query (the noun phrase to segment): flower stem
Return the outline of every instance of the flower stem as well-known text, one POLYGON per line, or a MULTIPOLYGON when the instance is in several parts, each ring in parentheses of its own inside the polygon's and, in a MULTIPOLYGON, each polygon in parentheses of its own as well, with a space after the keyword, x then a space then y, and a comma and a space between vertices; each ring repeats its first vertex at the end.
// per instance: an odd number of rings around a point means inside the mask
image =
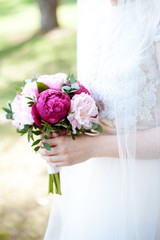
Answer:
POLYGON ((53 193, 53 182, 51 174, 49 174, 49 191, 48 189, 49 193, 53 193))
POLYGON ((49 174, 49 193, 57 194, 62 195, 61 190, 60 182, 60 178, 59 173, 55 173, 57 174, 49 174))

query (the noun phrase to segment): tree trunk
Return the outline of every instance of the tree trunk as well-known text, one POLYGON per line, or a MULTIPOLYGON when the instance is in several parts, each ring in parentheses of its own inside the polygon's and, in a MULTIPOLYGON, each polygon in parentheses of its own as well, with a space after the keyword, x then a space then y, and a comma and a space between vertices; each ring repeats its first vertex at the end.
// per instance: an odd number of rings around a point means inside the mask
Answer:
POLYGON ((46 32, 51 30, 59 26, 58 25, 58 24, 56 11, 58 3, 58 0, 37 0, 40 9, 41 15, 41 28, 42 32, 46 32))

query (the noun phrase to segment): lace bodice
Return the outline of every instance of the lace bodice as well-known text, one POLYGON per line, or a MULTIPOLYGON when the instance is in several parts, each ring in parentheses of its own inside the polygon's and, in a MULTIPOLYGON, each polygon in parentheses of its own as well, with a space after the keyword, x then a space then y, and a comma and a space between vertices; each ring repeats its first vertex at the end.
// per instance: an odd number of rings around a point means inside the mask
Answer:
MULTIPOLYGON (((128 71, 128 78, 132 79, 140 76, 140 80, 138 92, 138 98, 137 102, 132 101, 132 98, 128 98, 128 105, 130 109, 130 114, 132 115, 132 109, 134 109, 134 104, 138 105, 137 106, 137 128, 140 129, 150 128, 154 126, 155 122, 154 110, 160 106, 160 75, 157 64, 155 49, 155 45, 154 41, 152 47, 145 52, 141 60, 140 66, 128 66, 127 70, 124 71, 128 71), (148 63, 148 58, 150 60, 148 63)), ((93 83, 90 83, 90 89, 97 103, 100 110, 100 116, 102 121, 106 124, 111 127, 116 127, 115 118, 115 114, 114 110, 115 106, 115 96, 117 93, 118 103, 118 108, 120 112, 124 112, 123 103, 123 97, 120 93, 123 87, 123 82, 122 77, 123 73, 115 72, 115 76, 112 70, 111 73, 112 76, 107 75, 112 79, 108 86, 107 91, 105 86, 101 85, 97 85, 93 83)), ((128 90, 128 94, 134 91, 134 87, 132 82, 130 81, 127 86, 128 90)), ((160 35, 155 37, 157 41, 160 37, 160 35)), ((132 117, 130 119, 130 125, 132 125, 132 117)))
POLYGON ((130 5, 124 15, 123 6, 111 7, 111 11, 106 14, 105 6, 97 10, 97 15, 93 14, 92 18, 87 18, 88 15, 87 11, 83 14, 88 20, 79 24, 78 60, 78 76, 81 82, 88 88, 95 99, 100 110, 100 116, 101 120, 111 127, 116 127, 118 118, 118 126, 122 126, 125 120, 124 118, 127 117, 127 121, 126 126, 136 126, 137 129, 142 129, 151 128, 156 125, 160 125, 160 120, 155 117, 160 115, 160 73, 158 67, 156 52, 156 42, 160 41, 160 23, 158 26, 159 16, 155 23, 148 20, 153 20, 150 7, 152 7, 152 4, 147 5, 149 1, 145 1, 145 4, 142 9, 140 23, 137 15, 137 7, 135 1, 131 1, 130 5), (147 29, 147 22, 150 22, 147 29), (104 13, 102 12, 104 7, 104 13))
POLYGON ((158 27, 157 26, 157 31, 155 36, 154 39, 155 42, 159 42, 160 40, 160 23, 158 27))
MULTIPOLYGON (((104 59, 103 67, 99 69, 98 78, 105 78, 102 82, 93 79, 97 73, 95 69, 92 69, 92 76, 88 79, 92 79, 92 81, 87 82, 87 86, 90 90, 96 101, 100 110, 100 117, 102 121, 106 124, 111 127, 116 127, 116 122, 115 122, 117 111, 115 114, 115 97, 116 99, 116 108, 118 111, 119 117, 124 112, 126 107, 125 102, 127 98, 128 109, 127 110, 128 112, 129 126, 132 126, 132 117, 134 109, 136 108, 137 120, 137 129, 143 130, 141 129, 151 128, 155 126, 155 108, 160 113, 160 75, 157 62, 156 55, 155 42, 160 40, 160 25, 151 45, 142 53, 139 62, 129 61, 124 56, 120 61, 116 59, 116 52, 115 57, 111 57, 110 62, 108 66, 104 59), (128 95, 124 101, 124 95, 122 94, 124 85, 125 80, 125 88, 127 88, 128 95), (135 102, 133 96, 135 91, 138 91, 138 98, 135 102), (136 90, 135 79, 139 79, 138 86, 136 90), (123 63, 123 67, 121 68, 121 60, 123 63), (125 60, 127 62, 124 64, 125 60)), ((101 43, 99 43, 99 48, 97 48, 97 54, 101 50, 101 43)), ((96 60, 100 57, 97 55, 96 60)), ((100 60, 102 62, 102 56, 100 60)), ((156 120, 156 121, 160 121, 160 119, 156 120)))
MULTIPOLYGON (((155 117, 154 113, 155 108, 159 108, 160 104, 160 74, 158 69, 156 56, 155 49, 155 44, 154 41, 152 47, 145 52, 141 60, 141 63, 139 67, 137 65, 137 69, 132 68, 128 69, 128 78, 132 79, 133 77, 135 78, 140 76, 140 82, 138 92, 138 98, 137 102, 132 101, 130 102, 128 97, 128 105, 130 108, 131 117, 132 115, 132 111, 134 108, 133 104, 137 104, 137 128, 140 129, 150 128, 154 126, 155 122, 155 117), (148 63, 148 58, 150 60, 148 63)), ((100 116, 102 121, 106 124, 111 127, 116 127, 115 119, 114 104, 115 94, 119 94, 120 88, 123 88, 123 83, 120 87, 121 75, 117 75, 115 74, 109 87, 107 92, 104 86, 100 86, 101 89, 95 88, 92 84, 92 94, 94 95, 100 110, 100 116), (114 91, 111 90, 114 89, 114 91)), ((120 112, 123 112, 123 96, 118 96, 118 108, 120 112)), ((133 83, 129 81, 128 88, 128 93, 134 89, 133 83)), ((156 41, 160 39, 160 34, 155 37, 156 41)), ((130 119, 130 127, 132 124, 132 116, 130 119)))

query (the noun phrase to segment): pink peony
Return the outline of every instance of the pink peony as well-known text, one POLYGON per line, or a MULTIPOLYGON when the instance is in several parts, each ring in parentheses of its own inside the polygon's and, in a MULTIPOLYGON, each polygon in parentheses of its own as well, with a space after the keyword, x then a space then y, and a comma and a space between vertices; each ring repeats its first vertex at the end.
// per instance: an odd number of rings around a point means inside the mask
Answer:
POLYGON ((18 93, 12 103, 12 110, 14 114, 13 113, 14 121, 13 119, 12 124, 18 128, 20 130, 22 130, 24 127, 24 125, 32 125, 34 122, 31 112, 31 108, 29 107, 28 106, 27 101, 28 103, 28 99, 26 99, 24 95, 20 95, 18 93))
POLYGON ((90 92, 81 84, 80 84, 79 80, 77 83, 79 86, 79 90, 76 91, 75 94, 81 94, 83 92, 89 95, 90 95, 90 92))
POLYGON ((80 94, 78 94, 73 97, 71 101, 71 105, 70 112, 71 112, 67 117, 72 126, 73 132, 76 133, 76 128, 81 129, 81 127, 82 127, 87 130, 91 129, 93 124, 94 123, 98 123, 98 109, 94 100, 91 96, 83 92, 80 94))
POLYGON ((32 108, 31 112, 33 119, 36 124, 36 125, 40 127, 41 125, 41 118, 39 114, 35 105, 33 105, 32 108))
POLYGON ((41 92, 41 93, 38 98, 36 107, 38 112, 42 119, 46 121, 47 122, 54 124, 59 122, 66 116, 68 111, 70 107, 70 97, 66 94, 58 90, 52 89, 48 89, 48 90, 41 92))
POLYGON ((67 80, 67 75, 63 73, 58 73, 54 75, 43 75, 38 78, 37 82, 41 82, 47 85, 49 88, 59 90, 61 89, 63 83, 65 84, 67 80))
POLYGON ((32 83, 27 83, 23 88, 23 90, 21 94, 25 96, 25 97, 29 97, 37 99, 38 94, 39 96, 37 84, 36 82, 30 82, 32 83))
POLYGON ((32 125, 34 122, 31 112, 31 108, 28 106, 28 102, 31 101, 25 97, 30 97, 34 99, 36 101, 39 94, 36 82, 30 82, 32 83, 27 83, 22 89, 21 95, 17 94, 15 98, 12 103, 12 108, 14 120, 13 119, 12 124, 16 126, 19 130, 21 130, 23 129, 25 125, 32 125))

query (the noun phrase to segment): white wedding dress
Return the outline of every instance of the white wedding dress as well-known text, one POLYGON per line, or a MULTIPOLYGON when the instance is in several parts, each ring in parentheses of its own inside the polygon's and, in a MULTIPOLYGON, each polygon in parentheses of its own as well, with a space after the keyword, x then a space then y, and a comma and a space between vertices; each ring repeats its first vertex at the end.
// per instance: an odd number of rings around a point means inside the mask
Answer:
MULTIPOLYGON (((107 158, 98 158, 90 159, 85 162, 69 167, 65 167, 61 169, 61 182, 62 196, 57 195, 53 197, 53 203, 47 230, 45 236, 44 240, 160 240, 160 159, 137 159, 135 167, 135 176, 134 195, 136 198, 133 204, 130 188, 130 174, 126 172, 125 179, 122 173, 122 168, 120 159, 107 158), (122 190, 125 197, 122 203, 122 190), (124 212, 124 206, 126 211, 124 212)), ((114 96, 118 94, 123 86, 121 80, 123 74, 123 70, 128 73, 128 91, 134 87, 132 79, 140 76, 138 103, 138 116, 137 127, 138 131, 154 127, 153 114, 153 110, 158 107, 160 108, 160 75, 157 64, 155 48, 155 41, 160 41, 160 28, 157 27, 157 34, 153 39, 153 43, 151 47, 144 52, 139 65, 133 64, 129 64, 125 57, 120 61, 126 61, 125 68, 120 70, 120 63, 114 59, 114 72, 112 67, 106 63, 104 73, 103 68, 97 70, 102 77, 102 73, 107 76, 107 82, 103 81, 100 82, 92 80, 96 77, 95 68, 92 72, 92 77, 87 79, 83 73, 79 74, 84 76, 80 80, 84 79, 84 84, 89 87, 97 102, 101 111, 101 120, 114 131, 116 127, 115 115, 114 96)), ((123 101, 119 95, 118 108, 120 112, 123 101)), ((79 71, 86 69, 85 60, 79 69, 79 71)), ((103 62, 103 57, 99 60, 97 55, 96 59, 103 62)), ((129 102, 131 111, 132 113, 132 103, 129 102)), ((101 147, 97 141, 97 147, 101 147)), ((118 11, 118 8, 113 10, 118 11)))

